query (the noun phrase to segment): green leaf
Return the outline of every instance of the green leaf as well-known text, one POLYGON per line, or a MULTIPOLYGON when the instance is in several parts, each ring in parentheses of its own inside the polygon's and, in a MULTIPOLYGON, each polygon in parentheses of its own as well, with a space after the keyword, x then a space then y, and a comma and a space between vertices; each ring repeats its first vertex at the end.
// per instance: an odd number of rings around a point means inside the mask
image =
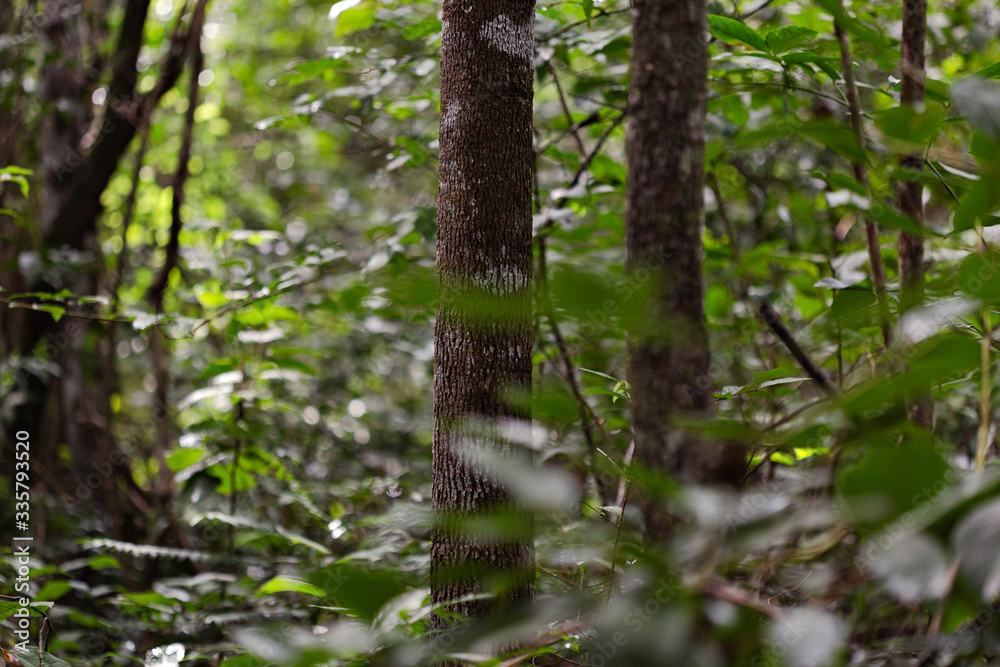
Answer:
POLYGON ((752 664, 765 664, 780 649, 783 659, 782 664, 798 666, 810 665, 817 666, 834 664, 837 655, 842 652, 849 635, 847 627, 837 615, 817 605, 804 604, 793 609, 788 613, 771 621, 766 631, 771 645, 764 655, 764 660, 759 662, 759 656, 755 657, 752 664), (803 637, 803 641, 789 641, 791 636, 803 637))
POLYGON ((822 179, 835 188, 846 189, 863 196, 867 196, 867 191, 864 185, 852 176, 841 172, 824 173, 819 170, 813 170, 809 173, 815 177, 822 179))
POLYGON ((805 123, 799 130, 803 135, 827 147, 853 163, 868 164, 868 159, 866 154, 859 144, 853 132, 846 126, 831 120, 818 120, 805 123))
POLYGON ((166 462, 169 468, 174 472, 178 472, 187 468, 202 460, 208 451, 202 448, 181 448, 172 452, 166 456, 166 462))
POLYGON ((913 219, 903 214, 894 208, 877 203, 866 210, 858 210, 859 214, 880 224, 888 227, 920 236, 925 236, 928 232, 919 226, 913 219))
POLYGON ((349 34, 367 29, 374 24, 376 16, 375 15, 376 3, 371 0, 365 0, 364 2, 343 11, 336 16, 335 25, 335 37, 342 38, 349 34))
POLYGON ((331 598, 337 605, 346 609, 353 615, 369 619, 373 618, 384 603, 404 592, 406 588, 395 570, 367 565, 363 567, 341 562, 333 564, 325 570, 314 572, 309 578, 311 582, 325 591, 327 597, 331 598))
POLYGON ((945 118, 945 113, 942 107, 933 104, 920 112, 909 106, 895 107, 880 113, 877 118, 876 123, 892 148, 899 154, 913 154, 922 152, 923 147, 932 141, 937 135, 945 118))
POLYGON ((779 54, 789 50, 815 37, 819 34, 814 30, 799 26, 792 25, 783 27, 773 30, 766 34, 765 39, 768 49, 774 54, 779 54))
POLYGON ((0 183, 5 182, 15 182, 19 187, 23 196, 27 199, 29 190, 29 184, 26 177, 33 173, 31 170, 15 166, 10 166, 0 169, 0 183))
POLYGON ((582 7, 584 14, 588 21, 588 23, 591 18, 593 13, 594 4, 593 0, 582 0, 582 7))
POLYGON ((111 568, 121 568, 121 564, 116 557, 106 554, 103 554, 92 557, 88 562, 88 566, 93 570, 99 570, 111 568))
POLYGON ((42 664, 46 667, 72 667, 69 663, 45 651, 41 651, 43 661, 39 662, 39 647, 30 645, 29 644, 27 653, 16 652, 14 653, 23 663, 32 667, 41 667, 42 664))
POLYGON ((851 327, 869 326, 874 324, 877 315, 875 311, 876 297, 872 291, 860 289, 845 289, 837 292, 831 305, 830 317, 844 326, 851 327))
POLYGON ((264 584, 257 590, 256 595, 258 597, 280 592, 292 592, 319 597, 324 597, 326 594, 323 589, 304 581, 284 576, 276 576, 264 584))
POLYGON ((746 126, 749 120, 749 111, 746 105, 739 95, 728 95, 722 98, 721 106, 724 117, 736 126, 742 127, 746 126))
POLYGON ((985 227, 988 216, 1000 206, 1000 190, 993 179, 983 178, 977 182, 965 195, 960 202, 954 216, 953 225, 955 232, 962 232, 973 228, 978 219, 985 227))
POLYGON ((65 581, 50 581, 41 588, 34 599, 41 600, 52 601, 56 600, 64 595, 72 589, 71 585, 65 581))
POLYGON ((423 20, 418 23, 407 26, 403 31, 403 38, 412 40, 421 39, 430 35, 441 32, 442 24, 436 17, 432 16, 423 20))
POLYGON ((768 48, 764 38, 757 32, 745 24, 730 18, 713 14, 708 16, 709 31, 712 36, 728 44, 743 44, 760 51, 767 52, 768 48))
POLYGON ((0 622, 4 621, 16 612, 21 606, 19 600, 14 600, 0 599, 0 622))
POLYGON ((950 85, 942 81, 927 77, 925 80, 925 92, 928 99, 947 106, 951 104, 950 85))
POLYGON ((753 379, 753 385, 760 386, 761 384, 775 379, 788 377, 789 373, 786 369, 780 367, 769 370, 755 373, 753 379))
POLYGON ((225 659, 218 667, 265 667, 268 663, 264 660, 255 656, 249 655, 241 655, 225 659))
POLYGON ((822 57, 810 52, 795 52, 786 54, 781 57, 782 62, 788 65, 796 65, 803 66, 808 63, 814 65, 823 71, 832 80, 837 80, 841 79, 839 71, 836 68, 839 62, 836 58, 822 57))
POLYGON ((977 299, 988 305, 1000 303, 1000 251, 991 250, 987 253, 970 255, 962 263, 956 278, 956 286, 958 290, 972 298, 977 299))
POLYGON ((920 494, 945 479, 948 468, 947 462, 932 438, 923 436, 903 437, 902 443, 880 441, 865 443, 866 452, 858 463, 844 468, 838 476, 838 489, 847 509, 862 523, 880 523, 891 519, 913 508, 920 494))
POLYGON ((1000 62, 997 62, 974 73, 974 76, 990 79, 1000 77, 1000 62))
POLYGON ((67 310, 63 307, 52 304, 33 304, 32 309, 49 313, 55 322, 59 322, 67 310))

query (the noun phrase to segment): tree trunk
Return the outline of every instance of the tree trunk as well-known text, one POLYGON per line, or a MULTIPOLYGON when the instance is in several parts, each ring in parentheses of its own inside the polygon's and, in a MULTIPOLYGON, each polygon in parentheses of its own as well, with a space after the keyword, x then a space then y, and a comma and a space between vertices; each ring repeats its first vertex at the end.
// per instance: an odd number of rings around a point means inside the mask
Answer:
MULTIPOLYGON (((678 425, 678 418, 707 418, 710 413, 710 360, 704 303, 701 232, 703 208, 703 172, 707 65, 706 6, 702 0, 632 0, 633 49, 629 106, 627 216, 627 268, 631 281, 641 289, 644 307, 628 337, 628 377, 631 387, 631 408, 638 461, 652 470, 677 476, 681 480, 698 483, 736 479, 743 471, 743 454, 736 448, 705 442, 678 425)), ((655 540, 669 536, 675 520, 664 506, 647 493, 643 500, 648 535, 655 540)))
MULTIPOLYGON (((80 441, 74 419, 78 416, 74 400, 83 388, 74 386, 79 368, 76 340, 85 329, 81 321, 65 320, 58 324, 48 313, 25 310, 12 320, 19 324, 18 331, 10 331, 8 347, 19 356, 21 365, 34 356, 51 366, 43 369, 22 370, 17 375, 21 399, 7 433, 9 437, 21 430, 30 433, 36 454, 49 472, 45 482, 59 495, 71 494, 84 468, 86 451, 80 441), (74 470, 63 469, 56 449, 62 443, 68 444, 78 465, 74 470)), ((86 77, 82 70, 83 50, 82 38, 83 4, 75 0, 50 0, 43 7, 43 17, 38 25, 45 47, 45 63, 40 72, 40 89, 43 112, 40 123, 40 149, 41 179, 40 204, 32 212, 42 221, 39 226, 44 234, 45 226, 65 200, 67 192, 67 176, 79 163, 82 137, 87 126, 89 106, 86 77)), ((78 272, 81 265, 99 265, 90 254, 96 250, 96 234, 91 234, 83 243, 67 248, 36 245, 39 262, 22 277, 15 277, 11 282, 24 285, 29 291, 55 292, 64 287, 78 294, 94 294, 78 272), (63 250, 86 259, 69 261, 58 254, 63 250)), ((9 268, 17 272, 16 263, 9 268)))
POLYGON ((441 603, 475 593, 496 592, 494 600, 465 601, 450 609, 478 618, 510 605, 530 600, 533 589, 534 560, 530 516, 522 511, 498 475, 474 461, 478 447, 510 457, 512 448, 500 435, 500 426, 506 421, 530 418, 523 396, 513 397, 512 392, 529 393, 531 380, 532 167, 533 0, 453 0, 444 3, 441 74, 440 174, 438 214, 438 303, 435 336, 433 503, 436 526, 431 551, 432 602, 441 603), (502 521, 501 530, 483 531, 483 522, 502 521))
MULTIPOLYGON (((925 84, 926 0, 904 0, 901 52, 901 104, 917 108, 923 106, 925 99, 925 84)), ((904 314, 908 310, 922 305, 924 298, 924 242, 921 236, 900 232, 898 249, 900 281, 900 312, 904 314)), ((924 220, 922 195, 923 184, 916 181, 899 182, 898 191, 899 205, 902 212, 922 226, 924 220)), ((934 418, 934 406, 930 393, 925 392, 909 398, 908 413, 911 420, 933 430, 934 418)), ((922 156, 918 154, 900 157, 901 167, 917 170, 922 169, 922 156)))
MULTIPOLYGON (((40 465, 42 482, 73 511, 83 504, 103 511, 112 536, 132 535, 141 516, 128 495, 135 487, 130 468, 112 432, 108 369, 103 363, 107 330, 103 323, 68 316, 57 323, 48 313, 25 310, 4 326, 5 347, 19 357, 17 380, 19 400, 5 429, 8 437, 22 430, 29 433, 40 465), (65 445, 71 454, 67 463, 59 450, 65 445)), ((55 292, 65 288, 75 295, 97 294, 103 262, 98 236, 99 199, 103 185, 93 201, 81 198, 74 184, 92 177, 95 169, 112 174, 121 154, 104 164, 95 157, 114 131, 107 118, 98 131, 93 150, 85 155, 85 132, 93 117, 89 89, 93 73, 87 70, 84 54, 88 25, 84 4, 77 0, 51 0, 45 4, 39 27, 45 43, 45 64, 41 67, 40 88, 43 110, 40 126, 41 187, 34 244, 38 260, 23 276, 17 275, 16 262, 3 279, 25 286, 28 291, 55 292), (63 220, 66 211, 72 211, 80 225, 70 235, 63 220)), ((149 0, 131 0, 127 5, 113 65, 111 104, 134 95, 136 64, 149 0)))
MULTIPOLYGON (((0 168, 18 165, 19 108, 22 102, 21 87, 22 54, 13 44, 12 36, 16 34, 16 16, 13 0, 0 0, 0 39, 9 41, 6 47, 0 47, 0 54, 10 65, 11 79, 0 83, 0 168)), ((10 215, 0 213, 0 283, 8 292, 15 293, 27 291, 27 287, 17 267, 19 251, 27 247, 30 241, 25 229, 10 215)), ((15 335, 21 326, 23 315, 15 309, 0 305, 0 357, 9 358, 17 344, 15 335)), ((20 192, 15 182, 0 183, 0 208, 18 209, 20 192)), ((4 401, 0 400, 0 411, 4 401)))

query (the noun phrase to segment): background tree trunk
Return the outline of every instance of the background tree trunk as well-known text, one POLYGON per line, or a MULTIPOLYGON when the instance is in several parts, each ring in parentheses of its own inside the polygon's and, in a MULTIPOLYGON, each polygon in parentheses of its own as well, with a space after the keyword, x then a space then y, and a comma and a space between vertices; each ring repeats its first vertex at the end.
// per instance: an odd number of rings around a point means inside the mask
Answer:
MULTIPOLYGON (((85 135, 94 118, 91 91, 100 74, 89 67, 90 61, 100 64, 97 42, 92 38, 93 18, 80 0, 51 0, 44 5, 40 20, 24 23, 23 30, 37 30, 46 54, 40 77, 40 92, 44 107, 40 123, 41 203, 31 211, 38 233, 19 248, 3 251, 13 259, 4 265, 4 284, 23 287, 25 291, 53 293, 65 288, 77 296, 98 294, 104 267, 98 236, 100 197, 134 133, 136 122, 145 107, 136 97, 137 62, 150 0, 127 0, 110 66, 109 96, 104 118, 85 135), (35 261, 19 270, 18 254, 33 249, 35 261), (88 59, 87 44, 96 52, 88 59)), ((21 429, 30 433, 44 484, 73 508, 80 504, 92 504, 96 496, 114 535, 132 534, 142 520, 141 500, 127 461, 111 428, 109 367, 102 362, 110 356, 106 324, 68 316, 57 323, 48 313, 23 310, 4 321, 5 349, 19 356, 15 405, 5 426, 8 439, 21 429), (59 449, 65 446, 70 452, 68 464, 59 449)), ((160 96, 176 79, 183 61, 181 53, 170 52, 164 78, 169 85, 157 87, 160 96)))
MULTIPOLYGON (((10 63, 11 79, 0 84, 0 168, 18 164, 17 140, 19 125, 21 75, 21 53, 9 41, 0 53, 5 62, 10 63)), ((0 214, 0 285, 14 293, 26 291, 24 282, 17 268, 18 251, 29 243, 28 234, 11 215, 0 214)), ((8 358, 16 346, 15 333, 20 328, 22 315, 14 309, 0 307, 0 355, 8 358)), ((17 32, 15 7, 12 0, 0 0, 0 38, 9 39, 17 32)), ((18 208, 11 201, 21 196, 15 183, 9 182, 0 184, 0 208, 18 208)), ((0 397, 0 420, 2 420, 4 401, 0 397)))
MULTIPOLYGON (((925 53, 927 0, 904 0, 901 52, 901 106, 922 107, 925 100, 925 53)), ((898 249, 900 281, 900 313, 921 306, 924 300, 924 242, 921 236, 900 232, 898 249)), ((923 184, 915 181, 899 182, 898 192, 900 210, 922 226, 924 221, 923 202, 922 198, 923 184)), ((934 418, 934 407, 930 393, 925 393, 910 398, 908 412, 911 420, 933 430, 934 418)), ((918 154, 902 157, 899 162, 902 167, 917 170, 922 169, 922 157, 918 154)))
POLYGON ((474 593, 498 590, 497 601, 470 601, 455 605, 454 610, 477 617, 503 606, 531 599, 533 587, 534 560, 530 517, 521 511, 499 478, 471 461, 476 446, 510 454, 510 446, 502 442, 498 427, 504 419, 528 419, 529 413, 523 402, 511 402, 511 391, 530 392, 532 339, 531 306, 532 245, 532 206, 533 0, 454 0, 444 3, 441 76, 440 183, 438 210, 438 304, 435 337, 433 504, 436 522, 431 552, 432 601, 436 604, 474 593), (470 533, 470 520, 498 520, 506 522, 500 535, 470 533))
MULTIPOLYGON (((629 108, 627 212, 627 269, 633 283, 641 287, 643 303, 628 339, 628 375, 638 462, 656 471, 672 473, 689 482, 709 482, 735 478, 743 472, 743 456, 737 449, 704 442, 677 425, 677 418, 708 417, 710 410, 709 344, 704 305, 701 234, 707 62, 706 5, 700 0, 634 0, 632 6, 633 46, 629 108)), ((655 540, 668 536, 674 521, 664 506, 648 496, 643 500, 648 534, 655 540)))

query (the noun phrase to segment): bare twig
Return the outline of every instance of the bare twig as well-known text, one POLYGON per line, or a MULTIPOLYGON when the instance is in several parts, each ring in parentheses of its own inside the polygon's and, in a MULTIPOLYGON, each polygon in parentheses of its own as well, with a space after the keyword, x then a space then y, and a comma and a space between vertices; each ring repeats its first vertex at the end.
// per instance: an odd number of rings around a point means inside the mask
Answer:
POLYGON ((761 319, 781 341, 806 373, 819 384, 823 390, 832 395, 838 393, 837 389, 828 378, 826 374, 808 355, 797 342, 771 305, 765 302, 760 304, 758 312, 761 319))
POLYGON ((195 114, 198 104, 198 80, 203 64, 203 55, 200 44, 202 29, 208 0, 199 0, 194 10, 188 35, 187 51, 190 55, 191 67, 188 96, 188 106, 185 113, 185 122, 177 166, 173 180, 170 236, 167 243, 165 261, 146 294, 156 313, 160 312, 163 298, 169 279, 169 274, 177 265, 179 254, 179 236, 183 224, 181 212, 184 201, 184 187, 187 178, 192 145, 195 114))
POLYGON ((761 599, 757 593, 743 589, 724 581, 717 579, 710 579, 705 585, 703 590, 707 595, 755 610, 759 613, 774 619, 782 618, 784 611, 779 607, 772 606, 761 599))
POLYGON ((626 488, 620 511, 616 528, 615 542, 613 547, 611 565, 609 576, 607 600, 610 601, 613 591, 613 586, 618 549, 621 533, 621 529, 627 505, 632 480, 627 478, 626 488))
MULTIPOLYGON (((574 174, 567 187, 568 190, 578 184, 582 176, 589 168, 592 162, 601 151, 604 144, 617 127, 626 119, 626 112, 622 111, 614 120, 598 140, 574 174)), ((548 232, 554 225, 554 219, 548 219, 538 231, 538 236, 548 232)), ((568 201, 569 197, 563 197, 555 202, 554 209, 563 208, 568 201)))
MULTIPOLYGON (((161 70, 153 90, 143 101, 144 109, 139 118, 140 145, 135 156, 130 190, 124 206, 121 237, 122 246, 118 256, 110 290, 112 311, 116 311, 120 300, 120 291, 128 261, 128 233, 133 215, 145 154, 148 148, 149 134, 155 103, 159 98, 167 81, 169 60, 161 63, 161 70)), ((181 28, 187 9, 187 0, 178 15, 171 39, 171 44, 181 44, 188 39, 183 35, 181 28)))
POLYGON ((589 23, 593 20, 626 12, 630 10, 629 6, 624 8, 607 10, 603 9, 596 12, 589 18, 574 22, 543 35, 538 36, 535 40, 538 43, 545 43, 554 38, 562 35, 576 28, 589 23))
MULTIPOLYGON (((886 292, 886 280, 876 222, 865 216, 865 227, 872 280, 878 304, 884 345, 887 349, 891 344, 893 335, 886 292)), ((835 22, 835 33, 839 43, 844 80, 845 92, 850 110, 850 118, 856 141, 861 149, 865 149, 865 139, 858 87, 855 79, 849 37, 839 23, 835 22)), ((867 170, 864 164, 856 161, 853 165, 855 178, 871 193, 867 170)))
POLYGON ((546 64, 552 78, 555 87, 557 91, 559 101, 567 121, 569 128, 568 132, 574 137, 581 155, 587 155, 587 150, 578 132, 578 128, 574 122, 572 114, 565 97, 558 75, 557 70, 550 59, 546 64))

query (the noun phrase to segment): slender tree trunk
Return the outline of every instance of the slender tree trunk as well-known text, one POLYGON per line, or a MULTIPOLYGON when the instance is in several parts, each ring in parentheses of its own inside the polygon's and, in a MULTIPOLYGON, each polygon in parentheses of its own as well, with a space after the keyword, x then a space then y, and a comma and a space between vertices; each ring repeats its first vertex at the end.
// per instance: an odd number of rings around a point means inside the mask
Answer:
POLYGON ((477 618, 508 605, 529 600, 533 589, 533 551, 530 518, 522 511, 498 476, 474 461, 478 447, 510 456, 511 447, 498 435, 505 420, 525 420, 530 416, 523 402, 512 402, 511 392, 530 392, 532 339, 531 306, 532 243, 532 195, 533 0, 452 0, 444 2, 441 75, 440 182, 438 213, 438 303, 435 338, 433 503, 436 523, 431 551, 432 602, 441 603, 475 593, 498 592, 493 601, 465 601, 451 608, 477 618), (503 521, 502 531, 484 530, 483 521, 503 521))
MULTIPOLYGON (((893 338, 893 330, 886 287, 886 280, 879 237, 878 228, 874 220, 866 217, 864 221, 869 261, 873 286, 877 301, 884 345, 887 349, 891 346, 893 338)), ((856 82, 849 36, 839 23, 834 22, 834 31, 839 45, 842 72, 844 79, 843 86, 849 109, 852 129, 856 140, 862 150, 866 150, 866 141, 864 132, 859 90, 856 82)), ((852 165, 855 179, 862 184, 868 193, 870 201, 874 201, 865 164, 855 161, 852 165)))
MULTIPOLYGON (((633 49, 629 106, 627 216, 627 268, 633 282, 641 287, 646 304, 628 339, 628 377, 631 387, 631 407, 638 462, 652 469, 691 482, 715 482, 736 478, 743 470, 743 455, 736 449, 702 441, 678 425, 678 418, 707 418, 710 413, 710 360, 704 302, 701 231, 703 208, 704 135, 707 76, 706 8, 703 0, 632 0, 633 49)), ((655 540, 669 536, 675 520, 664 506, 648 495, 643 499, 648 534, 655 540)))
MULTIPOLYGON (((922 107, 925 100, 925 84, 926 0, 903 0, 903 21, 901 51, 901 106, 922 107)), ((921 306, 924 299, 924 242, 921 236, 900 232, 898 249, 900 281, 900 313, 921 306)), ((922 226, 924 220, 922 194, 924 185, 916 181, 903 181, 898 186, 899 205, 902 212, 922 226)), ((934 404, 928 392, 909 398, 908 413, 911 420, 932 430, 934 422, 934 404)), ((918 154, 900 157, 900 166, 919 171, 922 167, 922 157, 918 154)))

